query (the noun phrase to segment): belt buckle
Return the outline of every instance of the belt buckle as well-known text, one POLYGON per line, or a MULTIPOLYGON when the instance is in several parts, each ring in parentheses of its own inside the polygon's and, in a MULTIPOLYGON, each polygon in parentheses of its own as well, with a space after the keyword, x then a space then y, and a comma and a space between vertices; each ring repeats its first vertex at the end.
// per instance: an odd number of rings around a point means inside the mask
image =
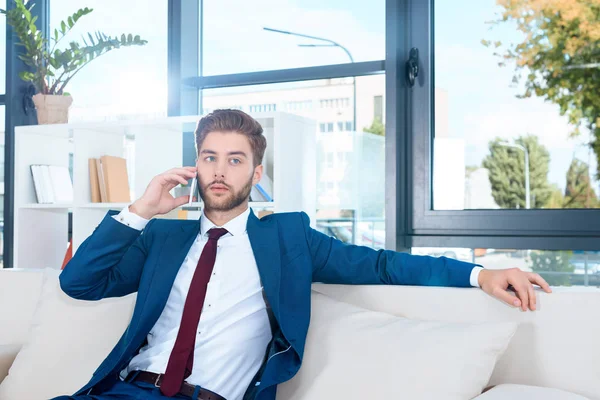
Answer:
POLYGON ((158 374, 158 375, 154 383, 155 387, 159 388, 161 385, 164 374, 158 374))

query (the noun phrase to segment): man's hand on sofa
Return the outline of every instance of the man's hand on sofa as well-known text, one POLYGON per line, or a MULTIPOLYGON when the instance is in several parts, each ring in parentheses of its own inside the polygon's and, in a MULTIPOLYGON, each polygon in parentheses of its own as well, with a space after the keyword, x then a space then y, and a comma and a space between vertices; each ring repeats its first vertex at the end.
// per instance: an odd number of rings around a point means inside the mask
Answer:
POLYGON ((501 300, 512 306, 519 307, 526 312, 528 308, 533 311, 536 309, 536 298, 533 284, 540 286, 546 293, 551 293, 551 289, 545 280, 538 273, 524 272, 517 268, 512 269, 494 270, 484 269, 480 271, 478 279, 479 285, 485 292, 501 300), (516 297, 506 291, 510 288, 516 292, 516 297))

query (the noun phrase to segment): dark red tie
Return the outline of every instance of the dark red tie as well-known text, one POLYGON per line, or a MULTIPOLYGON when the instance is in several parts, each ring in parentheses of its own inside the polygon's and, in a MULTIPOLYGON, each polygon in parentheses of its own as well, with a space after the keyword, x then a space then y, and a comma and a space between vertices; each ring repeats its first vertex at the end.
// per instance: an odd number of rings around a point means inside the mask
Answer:
POLYGON ((159 390, 166 396, 171 397, 179 392, 183 382, 192 372, 196 334, 206 294, 208 283, 215 263, 217 246, 217 240, 228 231, 223 228, 213 228, 208 231, 209 238, 203 249, 191 282, 185 303, 179 331, 159 390))

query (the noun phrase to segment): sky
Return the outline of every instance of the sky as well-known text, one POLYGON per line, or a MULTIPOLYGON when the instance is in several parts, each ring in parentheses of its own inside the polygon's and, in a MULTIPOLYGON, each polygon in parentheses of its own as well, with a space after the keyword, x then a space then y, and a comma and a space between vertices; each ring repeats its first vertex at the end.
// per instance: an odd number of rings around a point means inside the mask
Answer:
MULTIPOLYGON (((492 51, 480 44, 482 38, 517 42, 519 37, 513 27, 507 26, 491 31, 486 21, 492 20, 498 10, 494 0, 462 0, 458 2, 440 0, 435 3, 435 86, 448 92, 449 135, 466 141, 466 165, 480 165, 488 150, 488 142, 497 136, 510 140, 524 134, 536 134, 551 154, 549 180, 564 189, 566 171, 574 155, 587 162, 589 153, 581 141, 567 140, 570 128, 565 117, 559 116, 558 107, 538 98, 524 99, 514 98, 521 91, 511 83, 513 71, 510 67, 500 68, 492 51)), ((312 0, 205 0, 203 14, 203 74, 210 75, 342 63, 349 61, 347 55, 338 48, 300 48, 296 44, 316 42, 264 31, 264 26, 330 38, 347 47, 356 61, 378 60, 385 58, 385 2, 381 0, 372 1, 312 0)), ((80 27, 71 34, 70 39, 77 39, 87 31, 101 30, 108 34, 134 33, 149 41, 143 48, 127 48, 114 51, 93 62, 74 79, 67 89, 74 97, 82 117, 105 111, 121 110, 128 113, 166 113, 167 83, 167 0, 128 0, 126 9, 121 0, 52 0, 51 23, 53 27, 81 6, 95 8, 94 12, 80 21, 80 27)))

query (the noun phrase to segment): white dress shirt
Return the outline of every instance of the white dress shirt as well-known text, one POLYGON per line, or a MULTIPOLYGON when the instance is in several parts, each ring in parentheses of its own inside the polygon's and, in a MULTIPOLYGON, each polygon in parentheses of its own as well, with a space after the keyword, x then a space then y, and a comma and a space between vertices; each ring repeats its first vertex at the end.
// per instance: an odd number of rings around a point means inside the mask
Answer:
MULTIPOLYGON (((250 208, 223 226, 229 232, 219 239, 214 269, 207 288, 206 296, 197 331, 192 374, 185 381, 217 393, 229 400, 241 399, 255 374, 259 370, 272 335, 258 270, 246 229, 250 208)), ((156 323, 147 336, 148 342, 121 373, 122 378, 135 369, 164 374, 177 336, 189 287, 201 253, 208 239, 207 231, 215 226, 203 213, 200 220, 200 232, 190 249, 176 277, 165 307, 156 323)), ((136 229, 143 229, 148 220, 130 212, 127 206, 115 219, 136 229)))

